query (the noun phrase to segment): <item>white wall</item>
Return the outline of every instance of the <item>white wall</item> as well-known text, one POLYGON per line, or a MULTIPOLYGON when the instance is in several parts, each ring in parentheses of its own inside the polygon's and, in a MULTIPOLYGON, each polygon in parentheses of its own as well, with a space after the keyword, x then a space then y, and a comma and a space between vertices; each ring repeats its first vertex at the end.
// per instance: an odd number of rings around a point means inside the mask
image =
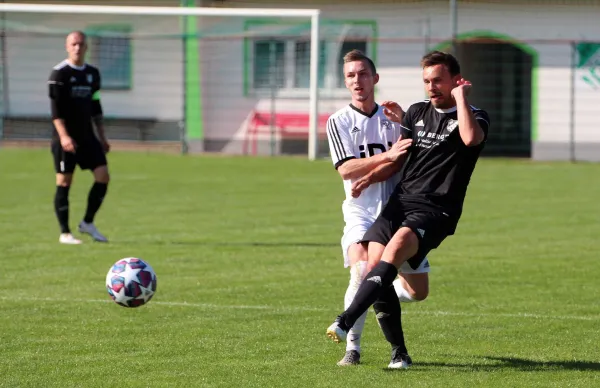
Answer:
MULTIPOLYGON (((272 102, 268 96, 262 98, 252 94, 244 98, 243 57, 244 48, 243 39, 239 38, 223 41, 202 41, 200 45, 201 57, 204 122, 204 130, 207 138, 224 140, 234 138, 238 140, 244 137, 245 121, 251 111, 270 111, 272 102)), ((378 71, 382 79, 377 90, 378 100, 395 99, 405 105, 423 98, 418 60, 426 52, 423 43, 394 43, 378 42, 378 71)), ((418 8, 411 14, 406 14, 399 18, 391 17, 380 17, 387 13, 384 7, 372 5, 363 9, 353 6, 351 12, 341 12, 330 5, 328 9, 324 9, 323 18, 378 20, 379 35, 392 36, 399 32, 413 35, 421 31, 421 23, 412 19, 418 8)), ((298 98, 283 97, 275 99, 275 112, 308 112, 309 103, 307 97, 298 98)), ((319 109, 321 114, 331 114, 349 103, 348 93, 334 93, 339 97, 323 96, 320 100, 319 109)), ((243 19, 224 19, 219 21, 223 30, 229 29, 234 32, 243 31, 243 19)), ((235 142, 227 151, 240 152, 239 143, 235 142)), ((270 4, 267 6, 280 8, 291 7, 287 4, 270 4)), ((244 7, 256 4, 237 4, 244 7)), ((325 96, 331 90, 322 90, 325 96)))
MULTIPOLYGON (((537 106, 538 142, 569 142, 570 121, 571 53, 570 40, 600 40, 600 2, 596 5, 563 6, 558 2, 549 1, 544 5, 526 4, 516 1, 495 2, 471 1, 459 5, 458 34, 479 30, 490 31, 527 42, 539 55, 537 106)), ((303 4, 271 1, 224 1, 223 6, 297 8, 321 8, 323 18, 353 19, 377 19, 380 38, 377 55, 378 68, 381 78, 377 96, 378 100, 393 99, 405 106, 422 98, 423 94, 418 62, 425 49, 422 39, 428 18, 432 46, 448 38, 449 34, 448 1, 409 2, 403 3, 392 2, 363 5, 348 1, 310 1, 303 4)), ((205 126, 206 137, 230 138, 243 127, 243 121, 252 107, 267 108, 270 100, 242 97, 242 42, 238 40, 225 44, 203 45, 203 57, 211 57, 212 66, 203 66, 205 126), (218 58, 228 58, 228 62, 219 62, 218 58)), ((600 104, 600 86, 596 89, 582 81, 579 73, 576 85, 576 140, 582 142, 600 142, 600 133, 593 125, 594 112, 600 104)), ((303 100, 277 101, 277 111, 307 111, 307 102, 303 100)), ((318 107, 322 113, 331 113, 348 103, 346 98, 334 100, 323 99, 318 107)))
POLYGON ((102 103, 107 116, 116 117, 153 118, 163 120, 177 120, 182 117, 183 101, 183 52, 180 38, 165 39, 147 38, 148 34, 179 34, 181 30, 178 17, 134 17, 129 16, 32 14, 16 14, 8 13, 6 17, 13 28, 6 39, 6 62, 8 97, 8 114, 15 115, 41 116, 49 114, 49 104, 47 96, 47 80, 53 66, 62 61, 66 56, 64 45, 64 37, 69 30, 84 29, 95 25, 114 24, 130 25, 134 34, 141 36, 132 41, 133 51, 132 87, 128 90, 103 90, 102 95, 102 103), (33 30, 44 31, 44 35, 25 34, 33 30), (21 25, 23 31, 18 33, 13 30, 16 25, 21 25))
MULTIPOLYGON (((564 6, 549 0, 543 6, 509 0, 502 2, 471 1, 459 4, 458 33, 467 33, 477 30, 491 31, 525 41, 539 54, 537 106, 538 143, 564 143, 568 141, 571 122, 571 49, 567 40, 600 40, 600 1, 593 5, 564 6)), ((133 40, 133 88, 128 91, 103 91, 103 105, 108 116, 157 118, 163 120, 181 119, 184 100, 182 44, 176 36, 181 30, 179 17, 139 17, 87 15, 7 14, 8 18, 20 23, 27 29, 37 28, 55 32, 82 29, 95 24, 130 24, 137 35, 158 34, 173 34, 173 39, 155 39, 141 38, 133 40)), ((381 78, 377 94, 378 100, 393 99, 405 106, 424 97, 418 63, 421 55, 425 52, 424 28, 428 26, 431 46, 449 37, 448 1, 402 2, 391 1, 364 5, 353 1, 311 0, 302 2, 252 1, 236 0, 221 2, 219 6, 299 8, 322 8, 322 18, 376 20, 378 27, 377 65, 381 78)), ((253 109, 270 110, 271 100, 255 96, 244 97, 243 60, 243 40, 239 37, 216 40, 201 40, 200 45, 204 131, 207 138, 225 140, 243 136, 243 121, 253 109)), ((27 36, 10 34, 7 39, 6 52, 10 114, 29 115, 47 115, 49 111, 46 80, 52 67, 64 58, 64 36, 60 33, 54 37, 27 36)), ((595 129, 594 112, 600 104, 600 83, 597 88, 581 80, 590 69, 579 69, 575 78, 575 139, 579 142, 600 142, 600 132, 595 129)), ((243 19, 199 18, 199 30, 242 31, 243 19)), ((308 101, 304 98, 276 100, 276 111, 308 111, 308 101)), ((319 104, 320 113, 332 113, 349 102, 343 93, 339 99, 323 98, 319 104)), ((148 0, 147 5, 179 5, 179 0, 148 0)), ((140 4, 133 0, 122 0, 119 4, 140 4)), ((103 3, 99 0, 89 0, 85 3, 103 3)), ((57 1, 71 4, 75 1, 57 1)), ((230 151, 239 152, 234 146, 230 151)))

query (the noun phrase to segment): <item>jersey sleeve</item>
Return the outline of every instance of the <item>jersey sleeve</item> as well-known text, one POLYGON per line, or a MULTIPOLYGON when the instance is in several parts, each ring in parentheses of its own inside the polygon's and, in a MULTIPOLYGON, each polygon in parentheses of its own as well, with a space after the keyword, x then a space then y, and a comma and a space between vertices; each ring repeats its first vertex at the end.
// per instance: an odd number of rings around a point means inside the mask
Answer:
POLYGON ((344 162, 355 158, 352 142, 350 136, 349 131, 344 128, 345 124, 332 117, 330 117, 327 123, 327 134, 331 157, 335 168, 339 168, 344 162))
POLYGON ((474 116, 485 135, 485 139, 487 139, 489 127, 490 125, 490 120, 489 116, 486 111, 480 110, 478 110, 474 112, 474 116))
POLYGON ((414 114, 414 109, 412 105, 411 105, 405 113, 402 120, 401 127, 401 135, 404 139, 408 138, 412 138, 413 134, 414 126, 414 122, 413 118, 414 114))
POLYGON ((48 90, 50 101, 51 107, 51 111, 52 119, 60 119, 64 118, 65 108, 64 110, 65 100, 65 92, 66 87, 62 79, 60 71, 56 70, 53 70, 50 75, 48 82, 48 90))
POLYGON ((99 116, 103 114, 103 112, 100 100, 101 78, 99 71, 97 71, 95 76, 95 80, 92 86, 92 116, 94 117, 99 116))

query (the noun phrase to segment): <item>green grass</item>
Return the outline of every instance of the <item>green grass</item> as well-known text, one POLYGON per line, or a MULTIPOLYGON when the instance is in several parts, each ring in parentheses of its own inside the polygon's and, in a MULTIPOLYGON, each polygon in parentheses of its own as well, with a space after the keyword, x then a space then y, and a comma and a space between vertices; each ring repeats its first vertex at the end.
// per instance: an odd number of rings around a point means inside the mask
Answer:
MULTIPOLYGON (((600 165, 497 160, 481 160, 474 174, 458 231, 429 256, 432 263, 430 298, 421 303, 404 305, 404 328, 415 367, 406 371, 385 371, 390 351, 371 313, 368 318, 363 343, 363 365, 353 368, 336 367, 345 347, 327 341, 324 330, 341 310, 348 277, 340 255, 342 183, 328 160, 311 163, 299 158, 185 157, 171 155, 113 152, 109 159, 113 179, 96 225, 112 239, 109 245, 87 242, 79 247, 58 245, 58 228, 53 211, 54 180, 49 150, 2 150, 0 157, 0 387, 356 387, 360 386, 461 387, 587 387, 600 385, 598 239, 600 235, 600 165), (148 305, 129 310, 110 302, 103 283, 111 263, 128 255, 142 257, 151 263, 158 275, 158 292, 148 305)), ((89 172, 77 172, 71 194, 72 228, 82 216, 91 179, 89 172)))

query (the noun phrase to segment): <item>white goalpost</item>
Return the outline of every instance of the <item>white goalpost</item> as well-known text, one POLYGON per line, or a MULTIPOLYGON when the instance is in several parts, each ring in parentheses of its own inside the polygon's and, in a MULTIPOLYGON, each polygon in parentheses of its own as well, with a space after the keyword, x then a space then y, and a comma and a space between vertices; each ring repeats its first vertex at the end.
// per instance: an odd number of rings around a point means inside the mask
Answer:
MULTIPOLYGON (((123 107, 125 102, 135 106, 147 105, 142 108, 155 114, 159 118, 149 119, 145 126, 157 126, 156 121, 178 121, 175 113, 166 113, 165 104, 178 105, 180 113, 188 134, 187 127, 196 125, 201 127, 202 123, 186 122, 185 103, 185 97, 170 95, 154 106, 150 106, 158 97, 152 96, 150 90, 152 82, 183 82, 172 75, 176 70, 162 71, 157 67, 153 69, 150 61, 154 60, 167 70, 167 59, 160 56, 175 57, 168 49, 184 40, 174 28, 170 31, 157 21, 172 20, 174 25, 179 23, 178 17, 204 17, 212 29, 202 32, 209 42, 219 40, 218 45, 235 45, 237 53, 244 52, 244 60, 238 60, 239 64, 234 64, 234 59, 212 53, 202 59, 208 68, 233 73, 234 70, 243 73, 243 80, 237 81, 236 85, 228 84, 234 76, 220 80, 204 79, 202 85, 212 82, 211 86, 217 87, 216 83, 221 82, 230 88, 244 89, 244 95, 252 97, 252 82, 263 76, 259 71, 261 62, 257 62, 252 66, 248 65, 253 49, 244 39, 268 37, 270 27, 257 27, 253 30, 247 28, 248 20, 254 18, 256 27, 269 18, 302 21, 309 24, 309 30, 301 32, 306 35, 304 45, 294 43, 297 51, 308 49, 304 77, 301 81, 303 89, 302 98, 309 100, 306 109, 308 116, 308 159, 317 159, 319 143, 319 81, 320 37, 320 9, 230 8, 78 5, 0 3, 0 13, 2 17, 2 92, 4 100, 2 104, 2 129, 11 122, 13 134, 28 125, 16 123, 27 115, 40 119, 42 110, 46 109, 47 97, 40 94, 38 79, 35 84, 27 81, 23 66, 33 66, 40 61, 34 58, 33 50, 38 52, 38 57, 50 61, 44 51, 64 37, 64 33, 70 30, 86 30, 80 27, 88 20, 104 27, 112 25, 113 31, 102 35, 105 39, 102 44, 113 44, 111 58, 100 58, 103 52, 112 48, 97 45, 95 55, 107 63, 118 60, 125 63, 129 59, 129 65, 122 71, 116 68, 110 75, 114 84, 110 94, 115 96, 115 108, 123 107), (119 33, 126 23, 141 17, 149 17, 143 31, 128 29, 127 36, 137 40, 127 53, 119 51, 122 37, 119 33), (239 19, 240 30, 220 31, 217 23, 209 23, 219 18, 239 19), (146 79, 140 81, 134 70, 143 67, 147 73, 146 79), (131 64, 133 53, 142 56, 138 64, 131 64), (132 94, 133 84, 144 89, 132 94), (143 97, 144 101, 136 101, 134 95, 143 97), (155 51, 151 57, 149 53, 153 46, 155 51), (154 38, 155 44, 147 43, 154 38), (31 90, 31 96, 24 95, 31 90)), ((177 58, 182 78, 186 76, 184 53, 183 59, 177 58)), ((39 66, 42 78, 47 77, 51 68, 39 66)), ((141 114, 128 119, 138 122, 142 121, 141 114)), ((103 67, 99 66, 104 85, 103 67)), ((209 44, 211 48, 217 47, 217 43, 209 44)), ((206 94, 205 99, 211 99, 211 94, 206 94)), ((199 55, 203 56, 201 46, 199 55)), ((204 134, 201 128, 198 132, 204 134)))

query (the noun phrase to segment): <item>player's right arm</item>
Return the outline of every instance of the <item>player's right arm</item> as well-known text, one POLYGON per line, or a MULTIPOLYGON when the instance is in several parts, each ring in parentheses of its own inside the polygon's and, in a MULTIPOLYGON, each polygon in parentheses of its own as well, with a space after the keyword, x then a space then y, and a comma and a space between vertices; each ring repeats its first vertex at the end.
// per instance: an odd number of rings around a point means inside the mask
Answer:
POLYGON ((51 109, 52 121, 59 137, 62 148, 67 152, 74 152, 76 144, 75 143, 68 133, 65 122, 65 104, 66 100, 65 95, 65 85, 59 70, 54 69, 50 75, 48 82, 49 92, 49 96, 51 104, 51 109))
POLYGON ((390 153, 395 152, 398 156, 396 160, 384 163, 376 167, 365 175, 357 179, 352 185, 351 192, 352 196, 356 198, 360 196, 361 192, 367 188, 372 184, 385 181, 392 177, 395 174, 400 171, 401 167, 403 166, 408 155, 408 151, 412 143, 412 139, 403 139, 402 136, 388 152, 390 153))
POLYGON ((374 170, 362 177, 353 182, 351 189, 351 194, 353 198, 358 198, 362 192, 372 184, 385 181, 390 178, 399 171, 402 164, 393 162, 388 162, 381 165, 377 166, 374 170))
POLYGON ((372 184, 385 181, 390 178, 399 171, 404 164, 408 156, 409 148, 412 144, 413 122, 412 117, 415 111, 410 108, 405 113, 396 102, 385 101, 381 104, 385 108, 384 113, 390 120, 400 124, 401 134, 400 138, 388 152, 396 152, 399 157, 393 162, 388 162, 378 166, 370 172, 353 182, 351 190, 351 195, 356 198, 367 188, 372 184))
POLYGON ((395 152, 385 152, 366 158, 356 158, 354 151, 354 147, 348 130, 343 127, 343 123, 337 121, 333 117, 328 120, 327 127, 327 133, 330 152, 334 165, 343 180, 360 178, 382 164, 396 161, 400 155, 395 152))

